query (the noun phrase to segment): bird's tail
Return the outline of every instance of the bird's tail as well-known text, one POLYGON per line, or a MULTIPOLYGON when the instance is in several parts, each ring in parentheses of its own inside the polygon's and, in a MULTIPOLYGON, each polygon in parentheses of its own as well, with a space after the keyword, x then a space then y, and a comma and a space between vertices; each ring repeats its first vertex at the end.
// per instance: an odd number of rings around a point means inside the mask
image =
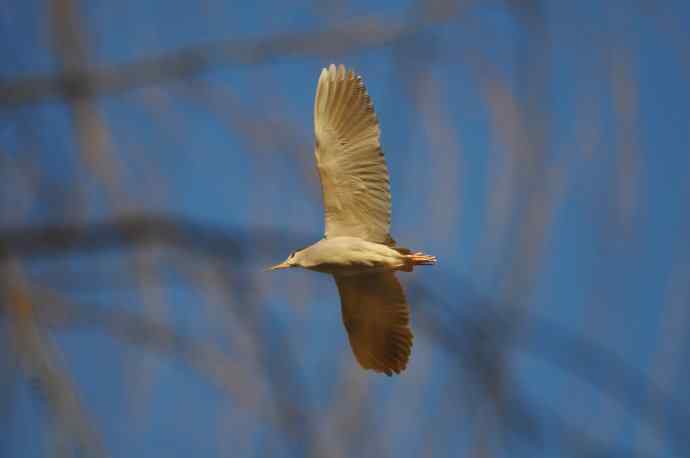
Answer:
POLYGON ((405 264, 399 269, 407 272, 414 270, 414 266, 425 265, 435 265, 438 259, 434 256, 419 252, 404 255, 405 260, 405 264))

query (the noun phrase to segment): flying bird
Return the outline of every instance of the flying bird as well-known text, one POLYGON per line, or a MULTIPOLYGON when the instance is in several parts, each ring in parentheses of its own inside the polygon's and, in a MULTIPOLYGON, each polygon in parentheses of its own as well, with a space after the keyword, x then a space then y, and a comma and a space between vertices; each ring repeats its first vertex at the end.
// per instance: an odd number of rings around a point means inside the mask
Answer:
POLYGON ((341 65, 337 67, 333 64, 322 70, 318 82, 314 106, 315 156, 321 184, 325 216, 325 235, 323 239, 305 248, 291 253, 286 261, 270 268, 274 270, 299 267, 333 275, 340 295, 342 317, 355 358, 363 368, 391 375, 405 370, 410 357, 413 339, 409 324, 410 308, 394 271, 412 271, 415 265, 435 265, 436 257, 398 246, 390 234, 391 198, 388 171, 379 140, 380 130, 376 115, 361 76, 341 65))

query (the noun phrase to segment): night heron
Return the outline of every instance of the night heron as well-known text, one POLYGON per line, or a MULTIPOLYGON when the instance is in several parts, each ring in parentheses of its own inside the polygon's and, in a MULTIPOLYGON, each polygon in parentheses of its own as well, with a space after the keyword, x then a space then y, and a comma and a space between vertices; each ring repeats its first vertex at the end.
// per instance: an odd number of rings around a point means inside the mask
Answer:
POLYGON ((317 87, 314 110, 316 162, 320 177, 325 213, 325 237, 314 244, 290 254, 286 261, 269 269, 273 270, 300 267, 333 275, 341 298, 342 317, 354 355, 362 367, 390 375, 405 369, 410 356, 413 338, 409 325, 409 306, 394 271, 412 271, 414 266, 435 264, 435 257, 397 246, 390 234, 391 199, 388 172, 379 141, 380 130, 373 106, 360 76, 342 66, 333 65, 322 70, 317 87))

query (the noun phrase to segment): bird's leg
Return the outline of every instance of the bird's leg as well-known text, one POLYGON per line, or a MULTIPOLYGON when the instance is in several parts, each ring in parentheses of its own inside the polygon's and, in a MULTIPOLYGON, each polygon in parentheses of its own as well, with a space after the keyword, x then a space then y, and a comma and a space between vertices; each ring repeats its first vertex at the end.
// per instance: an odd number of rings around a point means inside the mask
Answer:
POLYGON ((421 252, 416 252, 405 256, 414 265, 434 265, 437 260, 435 256, 425 254, 421 252))
POLYGON ((421 252, 415 252, 415 253, 403 255, 404 260, 404 264, 396 270, 400 270, 409 272, 413 270, 414 266, 421 265, 434 265, 437 260, 435 256, 428 255, 421 252))

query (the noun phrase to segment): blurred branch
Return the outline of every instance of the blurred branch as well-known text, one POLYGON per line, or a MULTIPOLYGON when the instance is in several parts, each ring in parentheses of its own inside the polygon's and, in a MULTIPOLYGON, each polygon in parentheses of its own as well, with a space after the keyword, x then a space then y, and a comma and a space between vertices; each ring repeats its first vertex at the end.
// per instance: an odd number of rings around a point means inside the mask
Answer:
MULTIPOLYGON (((553 322, 531 314, 530 319, 530 337, 520 336, 516 332, 519 325, 512 317, 509 307, 495 305, 485 300, 469 298, 463 302, 473 304, 469 309, 482 312, 466 313, 467 307, 454 306, 423 285, 415 284, 409 295, 425 305, 417 323, 425 331, 435 338, 457 362, 472 375, 477 377, 487 399, 493 402, 498 414, 503 416, 503 426, 512 430, 532 442, 539 442, 541 434, 536 428, 537 423, 516 400, 520 398, 510 378, 509 366, 501 361, 508 361, 509 353, 520 350, 536 357, 572 376, 585 381, 624 406, 662 437, 666 437, 670 446, 682 457, 690 448, 685 426, 690 423, 689 406, 674 398, 641 372, 630 366, 613 352, 553 322), (672 420, 668 423, 675 426, 665 429, 649 408, 650 404, 669 414, 672 420), (641 392, 648 392, 648 399, 638 399, 641 392)), ((462 289, 466 291, 473 289, 465 282, 462 289)), ((517 309, 512 314, 520 314, 517 309)))
MULTIPOLYGON (((50 256, 71 252, 87 252, 117 248, 130 245, 154 245, 159 244, 186 249, 212 257, 232 257, 238 261, 238 265, 247 260, 246 243, 251 239, 273 240, 273 244, 263 245, 267 251, 281 241, 291 239, 290 234, 278 233, 268 229, 257 228, 249 232, 241 230, 228 231, 209 225, 198 224, 181 218, 153 215, 142 215, 125 217, 113 221, 89 224, 63 224, 29 228, 0 229, 0 259, 16 256, 23 257, 50 256)), ((291 237, 303 241, 304 237, 291 237)))
POLYGON ((542 0, 508 0, 508 4, 517 23, 524 27, 525 33, 519 34, 515 44, 516 67, 517 105, 520 130, 516 139, 513 164, 516 179, 513 190, 514 196, 511 216, 516 219, 516 228, 510 233, 514 234, 503 251, 506 257, 502 263, 508 270, 502 273, 505 278, 503 286, 506 301, 520 304, 530 295, 543 255, 544 248, 552 221, 554 208, 557 203, 552 200, 555 193, 547 185, 553 185, 552 180, 542 180, 547 175, 550 161, 552 123, 549 103, 552 99, 550 88, 553 79, 551 75, 552 47, 551 33, 547 23, 546 8, 542 0))
POLYGON ((206 376, 214 385, 230 394, 237 395, 237 399, 246 407, 252 407, 258 400, 255 392, 253 397, 246 396, 253 391, 245 389, 252 386, 250 380, 246 377, 238 364, 230 359, 220 350, 209 344, 179 333, 165 324, 154 321, 140 314, 136 314, 121 310, 104 310, 93 304, 78 304, 64 301, 54 295, 42 292, 42 301, 51 305, 37 310, 36 318, 42 325, 57 329, 66 329, 73 330, 98 328, 114 338, 127 343, 137 345, 160 354, 175 356, 199 373, 206 376))
POLYGON ((68 372, 62 367, 59 349, 41 331, 35 321, 34 305, 24 282, 16 268, 6 266, 2 273, 3 282, 0 286, 2 294, 3 310, 11 320, 10 333, 11 350, 17 355, 19 366, 27 379, 38 391, 48 408, 55 434, 54 440, 58 456, 70 456, 79 451, 81 456, 104 456, 103 449, 100 436, 92 421, 84 410, 78 397, 78 391, 70 379, 68 372))
POLYGON ((456 11, 455 2, 447 1, 437 1, 438 6, 429 9, 419 20, 412 23, 399 19, 393 21, 389 15, 377 16, 365 16, 327 28, 305 32, 287 32, 264 38, 218 41, 190 47, 168 54, 138 60, 125 64, 80 70, 74 70, 68 67, 58 75, 33 76, 0 83, 0 107, 13 108, 23 105, 36 103, 53 98, 75 99, 126 90, 193 77, 213 68, 224 66, 256 65, 287 57, 337 56, 354 53, 361 50, 387 46, 425 27, 441 24, 454 19, 456 11))
MULTIPOLYGON (((589 383, 627 407, 629 411, 639 416, 662 437, 666 437, 678 452, 690 449, 682 427, 690 422, 686 407, 658 388, 610 351, 537 316, 531 316, 530 328, 536 337, 528 339, 518 337, 511 319, 506 314, 506 308, 499 314, 496 308, 486 304, 479 308, 484 312, 481 316, 464 316, 464 307, 453 306, 419 284, 415 284, 409 295, 426 304, 436 304, 433 308, 425 307, 417 322, 421 329, 445 347, 469 373, 478 377, 477 382, 486 390, 486 398, 494 401, 497 414, 506 417, 504 427, 517 428, 531 440, 540 442, 536 420, 529 420, 516 394, 505 390, 513 386, 506 364, 508 353, 518 348, 536 356, 572 375, 589 383), (656 405, 673 416, 675 428, 659 429, 654 415, 648 415, 650 403, 656 405), (643 391, 649 392, 649 401, 637 400, 635 394, 643 391)), ((112 222, 89 225, 66 225, 24 230, 20 229, 0 231, 0 257, 54 255, 65 252, 106 250, 123 245, 152 245, 161 244, 190 250, 212 258, 233 259, 232 267, 244 265, 249 261, 247 254, 282 245, 285 235, 261 230, 232 236, 219 228, 163 216, 139 216, 112 222)), ((292 400, 304 397, 294 390, 301 386, 299 380, 292 380, 287 391, 285 385, 272 388, 281 411, 286 415, 281 421, 292 437, 312 437, 316 432, 306 424, 294 431, 290 418, 297 413, 291 406, 292 400)), ((225 272, 230 284, 225 286, 243 294, 239 299, 244 316, 240 318, 258 335, 265 335, 258 312, 248 280, 233 279, 231 272, 225 272)), ((267 372, 267 380, 291 380, 286 364, 293 359, 285 338, 278 336, 283 353, 282 364, 277 365, 264 353, 259 356, 267 372)), ((131 338, 143 335, 148 340, 161 333, 155 329, 110 315, 99 322, 125 324, 122 332, 131 338)), ((94 313, 84 310, 77 314, 88 317, 94 313)), ((179 339, 169 336, 163 340, 173 342, 179 339)), ((276 339, 276 330, 267 331, 276 339)))
POLYGON ((277 425, 290 437, 289 447, 294 448, 293 452, 295 456, 305 455, 304 450, 310 450, 305 456, 320 456, 324 453, 321 438, 318 432, 318 423, 309 410, 309 399, 304 378, 300 371, 295 370, 297 363, 293 346, 285 330, 274 324, 280 320, 266 311, 266 307, 261 307, 251 277, 246 275, 232 276, 227 264, 219 266, 224 277, 230 279, 224 286, 239 295, 238 302, 243 305, 236 310, 236 316, 258 341, 256 346, 258 363, 269 386, 275 410, 277 425), (277 348, 280 352, 280 357, 276 357, 274 353, 277 348))
MULTIPOLYGON (((191 79, 175 94, 211 112, 249 152, 306 151, 310 144, 290 118, 259 104, 254 93, 246 105, 239 93, 198 77, 221 67, 259 66, 298 57, 331 58, 390 47, 394 65, 389 89, 401 83, 409 95, 406 111, 419 114, 421 122, 405 131, 410 145, 419 126, 429 132, 434 172, 430 205, 439 208, 432 216, 447 253, 457 251, 451 231, 463 192, 473 192, 457 174, 465 138, 456 139, 461 124, 446 120, 455 116, 452 90, 438 86, 437 74, 447 70, 453 84, 460 79, 453 64, 471 65, 485 95, 493 129, 489 136, 507 151, 501 161, 489 159, 487 187, 493 195, 486 208, 489 228, 485 246, 496 248, 481 256, 495 272, 499 300, 451 296, 467 287, 454 276, 438 284, 454 284, 454 292, 442 295, 413 281, 409 302, 420 305, 413 326, 452 362, 419 375, 433 358, 420 356, 400 386, 442 385, 423 401, 440 403, 446 415, 466 422, 470 411, 468 427, 479 429, 482 457, 492 454, 492 444, 515 453, 515 444, 536 449, 555 445, 573 456, 630 456, 661 446, 684 457, 690 449, 685 429, 690 422, 690 406, 672 384, 680 379, 687 336, 687 249, 674 266, 666 298, 657 363, 649 375, 612 349, 616 345, 590 332, 595 325, 603 336, 619 324, 603 320, 606 308, 617 305, 613 295, 579 303, 597 314, 583 320, 585 331, 551 321, 530 309, 550 247, 551 230, 582 159, 553 153, 560 141, 561 111, 553 106, 560 71, 553 66, 562 39, 550 5, 542 0, 504 0, 515 20, 513 68, 499 57, 495 65, 482 19, 476 34, 463 35, 489 52, 473 58, 440 27, 459 18, 474 1, 415 0, 404 14, 360 16, 346 22, 255 38, 212 41, 115 65, 91 66, 86 21, 77 0, 51 0, 53 53, 59 72, 0 80, 0 115, 23 116, 21 107, 57 100, 70 107, 76 142, 82 153, 74 168, 87 171, 53 184, 46 158, 16 154, 30 166, 22 178, 18 159, 0 157, 6 168, 4 225, 18 209, 67 221, 64 205, 55 205, 58 190, 85 212, 90 207, 73 189, 86 190, 93 177, 106 185, 109 197, 127 216, 103 222, 0 228, 0 270, 16 259, 50 258, 48 276, 41 264, 30 270, 32 283, 16 291, 22 280, 0 271, 0 299, 10 290, 16 294, 0 305, 0 322, 16 348, 17 372, 24 371, 47 395, 46 403, 74 422, 86 421, 66 408, 79 408, 56 346, 42 325, 63 326, 68 331, 84 326, 102 331, 120 341, 177 358, 217 386, 232 392, 238 401, 259 402, 268 390, 270 410, 254 410, 287 440, 262 446, 263 455, 288 450, 289 455, 339 456, 330 446, 322 418, 332 418, 334 442, 342 442, 344 456, 374 449, 376 457, 391 452, 383 442, 395 421, 380 421, 383 405, 365 372, 342 378, 332 408, 321 409, 321 393, 310 391, 309 380, 301 371, 301 349, 279 311, 270 310, 266 284, 255 268, 257 260, 307 243, 306 237, 267 228, 225 228, 173 216, 131 213, 139 199, 128 201, 126 180, 132 150, 120 144, 95 97, 191 79), (145 294, 162 287, 173 276, 175 290, 223 292, 221 296, 190 302, 213 304, 224 313, 206 320, 219 335, 186 336, 147 311, 105 310, 94 304, 37 294, 34 285, 49 279, 67 295, 103 293, 108 286, 145 294), (532 399, 519 385, 522 376, 540 374, 512 367, 516 352, 530 355, 570 382, 583 382, 608 404, 639 421, 639 429, 652 440, 640 443, 639 450, 615 447, 616 439, 607 436, 619 427, 613 416, 596 412, 596 419, 582 428, 565 411, 549 407, 541 390, 532 399), (138 258, 137 270, 111 263, 107 275, 79 264, 65 268, 75 254, 105 254, 118 250, 138 258), (178 257, 146 261, 149 247, 170 249, 178 257), (215 278, 193 280, 199 262, 188 262, 191 251, 215 278), (29 188, 40 209, 16 205, 29 188), (247 360, 238 362, 225 353, 228 348, 247 360), (32 312, 28 319, 18 319, 21 307, 32 312), (116 146, 129 153, 119 163, 116 146), (439 68, 444 55, 448 68, 439 68)), ((609 70, 617 133, 622 135, 613 183, 621 223, 633 224, 647 163, 640 162, 642 107, 627 35, 622 35, 620 49, 609 70)), ((608 137, 606 116, 597 114, 598 93, 589 109, 573 117, 587 120, 574 145, 584 144, 582 156, 599 161, 596 146, 608 137)), ((45 129, 34 114, 27 137, 52 139, 59 130, 45 129)), ((425 425, 432 440, 443 428, 454 439, 456 424, 431 420, 425 425)), ((264 81, 252 74, 251 83, 263 96, 274 75, 267 67, 264 81)), ((123 139, 131 134, 142 156, 156 157, 146 140, 124 131, 123 139)), ((591 270, 604 289, 613 290, 601 266, 591 270)), ((153 117, 175 110, 177 99, 165 107, 149 106, 153 117)), ((311 156, 306 157, 303 174, 316 185, 311 156)), ((605 255, 636 257, 639 251, 601 250, 605 255)), ((602 235, 602 244, 616 246, 617 231, 602 235)), ((547 378, 527 382, 549 390, 547 378)), ((601 163, 594 162, 581 174, 590 175, 601 163)), ((62 428, 79 440, 68 420, 62 428)), ((291 288, 281 300, 287 303, 298 288, 291 288)), ((437 416, 439 412, 426 408, 420 415, 437 416)), ((187 133, 167 126, 180 139, 187 133)), ((674 41, 684 44, 682 29, 674 41)), ((165 294, 157 294, 152 302, 162 302, 165 294)), ((12 377, 0 381, 11 389, 12 377)), ((0 398, 0 415, 8 402, 0 398)), ((150 96, 156 90, 132 94, 150 96)))

